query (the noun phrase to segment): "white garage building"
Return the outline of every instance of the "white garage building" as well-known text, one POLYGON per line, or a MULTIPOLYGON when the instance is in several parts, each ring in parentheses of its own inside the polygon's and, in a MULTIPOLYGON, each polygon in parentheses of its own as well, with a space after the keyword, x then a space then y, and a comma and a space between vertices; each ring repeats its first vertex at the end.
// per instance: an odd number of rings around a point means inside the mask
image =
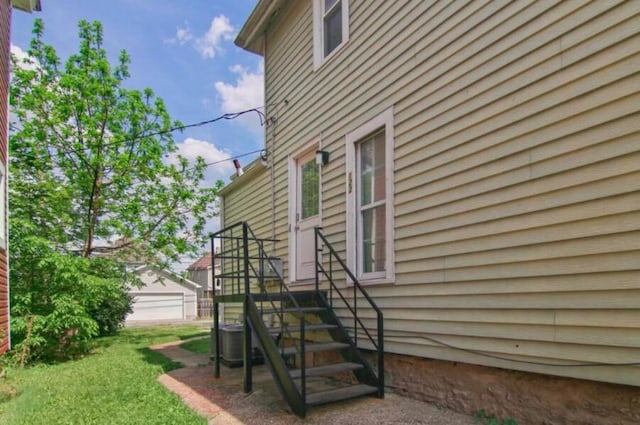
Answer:
POLYGON ((158 269, 147 265, 137 267, 134 271, 142 282, 143 286, 139 288, 135 287, 129 291, 134 297, 133 312, 127 316, 126 322, 163 321, 194 319, 197 315, 198 293, 202 286, 167 270, 158 269))

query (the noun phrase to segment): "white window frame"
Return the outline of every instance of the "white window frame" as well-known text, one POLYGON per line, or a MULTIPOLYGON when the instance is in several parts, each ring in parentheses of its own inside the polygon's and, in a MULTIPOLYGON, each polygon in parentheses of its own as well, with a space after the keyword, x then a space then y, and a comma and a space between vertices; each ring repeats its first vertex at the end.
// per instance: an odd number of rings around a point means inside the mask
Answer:
POLYGON ((350 133, 346 134, 346 192, 347 214, 346 231, 347 265, 353 271, 360 282, 368 284, 395 283, 395 262, 394 183, 394 111, 391 107, 350 133), (359 177, 357 173, 358 150, 357 146, 364 138, 382 129, 385 133, 385 185, 386 196, 385 203, 386 211, 385 218, 386 256, 384 272, 375 272, 363 274, 361 268, 361 261, 359 261, 361 231, 358 219, 359 213, 358 209, 359 177))
POLYGON ((313 30, 314 52, 314 70, 318 69, 326 62, 337 54, 349 40, 349 0, 338 0, 341 2, 342 26, 342 42, 331 52, 325 56, 324 51, 324 0, 313 0, 313 30))

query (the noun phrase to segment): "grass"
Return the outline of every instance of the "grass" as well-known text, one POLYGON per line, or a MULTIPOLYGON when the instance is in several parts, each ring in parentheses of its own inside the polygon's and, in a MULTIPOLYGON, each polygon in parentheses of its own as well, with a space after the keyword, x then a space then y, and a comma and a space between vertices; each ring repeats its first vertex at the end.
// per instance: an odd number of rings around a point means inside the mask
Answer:
POLYGON ((180 347, 191 352, 199 354, 209 354, 211 350, 210 337, 202 338, 192 340, 184 343, 180 345, 180 347))
POLYGON ((58 364, 36 366, 23 369, 5 369, 5 377, 0 379, 0 422, 4 425, 30 424, 34 425, 73 424, 174 424, 178 425, 205 424, 205 420, 186 407, 178 397, 164 388, 156 379, 161 374, 180 367, 180 365, 149 349, 150 345, 207 334, 199 331, 194 325, 177 327, 163 326, 159 327, 123 329, 117 336, 100 339, 94 353, 82 359, 58 364))
POLYGON ((518 425, 516 420, 512 418, 498 418, 493 414, 489 415, 483 408, 480 411, 473 415, 473 419, 475 424, 482 425, 518 425))

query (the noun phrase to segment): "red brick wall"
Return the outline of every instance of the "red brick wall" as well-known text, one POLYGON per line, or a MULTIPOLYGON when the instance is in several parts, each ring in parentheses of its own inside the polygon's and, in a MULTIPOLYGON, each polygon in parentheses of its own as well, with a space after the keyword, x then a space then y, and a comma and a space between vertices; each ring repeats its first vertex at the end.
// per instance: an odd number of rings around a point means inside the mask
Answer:
MULTIPOLYGON (((11 5, 11 0, 0 0, 0 161, 6 165, 7 153, 8 127, 8 106, 7 101, 8 97, 9 75, 10 35, 11 5)), ((0 247, 0 354, 9 348, 9 315, 7 250, 0 247)), ((6 193, 0 193, 0 196, 5 197, 6 202, 6 193)), ((4 215, 0 220, 7 220, 4 215)))

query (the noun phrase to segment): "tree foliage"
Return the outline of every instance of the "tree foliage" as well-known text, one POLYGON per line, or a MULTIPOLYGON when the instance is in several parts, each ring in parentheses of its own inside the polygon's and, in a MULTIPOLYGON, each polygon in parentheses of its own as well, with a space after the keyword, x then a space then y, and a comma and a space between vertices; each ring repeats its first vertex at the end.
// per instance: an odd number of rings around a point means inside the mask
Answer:
MULTIPOLYGON (((179 255, 195 250, 202 244, 205 222, 216 214, 216 195, 223 182, 203 185, 206 165, 202 157, 191 163, 177 153, 172 131, 181 124, 171 119, 163 101, 148 88, 141 91, 125 87, 130 59, 124 50, 112 66, 103 45, 103 31, 101 23, 81 21, 79 25, 79 49, 63 65, 54 48, 44 42, 44 24, 36 19, 27 58, 22 61, 13 58, 10 104, 14 119, 11 124, 10 147, 10 241, 13 314, 18 341, 29 333, 35 345, 34 330, 44 339, 86 339, 113 327, 115 321, 100 315, 120 302, 127 312, 131 301, 121 297, 109 304, 109 293, 123 292, 122 283, 127 279, 112 260, 143 259, 147 262, 163 263, 177 259, 179 255)), ((47 346, 49 340, 36 342, 47 346)))

